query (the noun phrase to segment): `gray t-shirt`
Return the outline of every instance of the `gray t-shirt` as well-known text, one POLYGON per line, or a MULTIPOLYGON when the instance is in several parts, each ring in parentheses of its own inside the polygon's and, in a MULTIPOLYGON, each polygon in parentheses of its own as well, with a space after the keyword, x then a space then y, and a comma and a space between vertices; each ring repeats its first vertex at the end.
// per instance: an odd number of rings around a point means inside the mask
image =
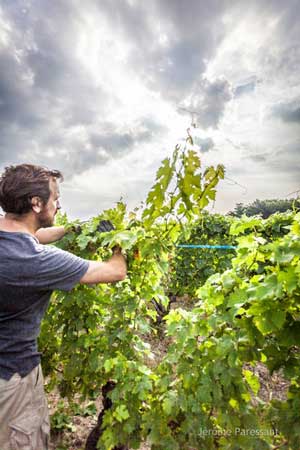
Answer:
POLYGON ((77 284, 88 269, 89 262, 70 253, 49 245, 41 245, 36 237, 26 233, 0 231, 0 378, 9 380, 12 375, 17 372, 24 378, 34 367, 40 363, 40 354, 37 348, 37 340, 40 330, 40 324, 48 306, 51 294, 55 290, 69 291, 77 284))

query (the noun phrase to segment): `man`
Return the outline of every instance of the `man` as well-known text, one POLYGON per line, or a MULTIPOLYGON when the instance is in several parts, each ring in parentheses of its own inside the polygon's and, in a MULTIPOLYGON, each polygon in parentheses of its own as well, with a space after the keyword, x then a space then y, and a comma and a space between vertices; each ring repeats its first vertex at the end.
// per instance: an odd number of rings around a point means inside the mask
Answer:
POLYGON ((0 450, 41 450, 48 449, 49 437, 49 425, 48 408, 43 386, 43 378, 40 363, 40 354, 37 349, 37 339, 40 329, 40 324, 48 305, 51 294, 55 289, 69 291, 78 283, 88 284, 116 282, 126 277, 126 262, 120 248, 115 248, 113 255, 108 261, 102 262, 85 260, 53 246, 43 245, 61 239, 66 232, 63 227, 53 227, 55 215, 60 208, 59 197, 59 181, 64 181, 60 171, 53 171, 43 167, 27 164, 20 165, 7 167, 0 178, 0 205, 5 213, 0 219, 0 450))

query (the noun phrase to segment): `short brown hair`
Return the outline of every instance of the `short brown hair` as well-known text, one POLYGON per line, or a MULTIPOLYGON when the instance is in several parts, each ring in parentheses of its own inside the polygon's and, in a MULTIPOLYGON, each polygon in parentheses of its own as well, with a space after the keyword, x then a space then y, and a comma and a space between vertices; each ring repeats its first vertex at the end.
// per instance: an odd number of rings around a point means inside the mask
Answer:
POLYGON ((32 208, 31 201, 32 197, 38 196, 42 201, 44 205, 48 202, 50 195, 49 181, 52 177, 63 181, 63 174, 58 170, 50 170, 45 167, 29 164, 14 165, 6 167, 0 178, 0 206, 6 213, 23 214, 30 212, 32 208))

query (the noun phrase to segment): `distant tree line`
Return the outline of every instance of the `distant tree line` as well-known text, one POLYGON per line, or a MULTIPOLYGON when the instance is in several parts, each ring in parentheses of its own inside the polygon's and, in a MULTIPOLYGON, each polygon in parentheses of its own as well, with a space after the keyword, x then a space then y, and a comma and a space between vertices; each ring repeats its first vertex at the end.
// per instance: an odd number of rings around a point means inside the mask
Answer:
POLYGON ((243 203, 237 203, 233 211, 230 211, 228 214, 232 216, 239 217, 243 215, 250 216, 259 215, 265 219, 271 215, 277 212, 285 212, 289 210, 300 209, 300 199, 294 199, 271 199, 261 200, 257 199, 253 202, 245 206, 243 203))

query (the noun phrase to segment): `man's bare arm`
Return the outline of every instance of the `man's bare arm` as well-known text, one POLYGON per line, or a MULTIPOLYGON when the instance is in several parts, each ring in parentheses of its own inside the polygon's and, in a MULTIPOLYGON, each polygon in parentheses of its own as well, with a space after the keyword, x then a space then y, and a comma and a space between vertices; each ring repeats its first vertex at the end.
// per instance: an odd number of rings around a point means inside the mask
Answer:
POLYGON ((64 226, 57 226, 59 227, 40 228, 40 229, 36 231, 35 235, 41 244, 48 244, 59 240, 63 238, 66 233, 64 226))
POLYGON ((87 271, 80 281, 81 284, 112 283, 110 282, 122 281, 126 277, 127 271, 127 267, 126 260, 119 247, 114 250, 113 256, 109 260, 104 262, 96 261, 89 261, 89 267, 87 271))

